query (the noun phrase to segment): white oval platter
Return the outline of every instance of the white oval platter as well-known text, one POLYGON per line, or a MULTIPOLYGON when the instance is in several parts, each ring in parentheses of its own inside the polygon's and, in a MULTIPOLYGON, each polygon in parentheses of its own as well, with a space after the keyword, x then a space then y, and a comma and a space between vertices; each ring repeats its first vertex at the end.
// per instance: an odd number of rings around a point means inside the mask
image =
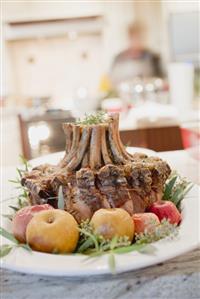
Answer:
MULTIPOLYGON (((116 254, 116 273, 120 273, 150 266, 163 262, 192 250, 200 246, 200 205, 199 200, 200 188, 196 184, 187 195, 183 201, 182 208, 183 219, 178 236, 173 239, 165 239, 158 242, 154 243, 156 250, 154 254, 147 254, 135 252, 124 254, 116 254)), ((58 255, 42 253, 34 251, 30 253, 21 248, 17 248, 1 260, 1 267, 4 268, 26 273, 38 274, 54 276, 65 276, 76 277, 94 275, 101 275, 111 273, 108 264, 108 256, 106 255, 96 258, 86 259, 86 257, 82 255, 58 255)), ((31 163, 33 166, 44 163, 56 164, 64 154, 61 152, 32 160, 31 163)), ((7 213, 10 202, 4 199, 1 203, 1 213, 7 213)), ((139 151, 151 155, 156 155, 152 150, 130 148, 131 152, 139 151)), ((10 224, 8 220, 2 217, 1 225, 8 230, 10 229, 10 224)), ((2 238, 1 243, 9 243, 6 239, 2 238)))

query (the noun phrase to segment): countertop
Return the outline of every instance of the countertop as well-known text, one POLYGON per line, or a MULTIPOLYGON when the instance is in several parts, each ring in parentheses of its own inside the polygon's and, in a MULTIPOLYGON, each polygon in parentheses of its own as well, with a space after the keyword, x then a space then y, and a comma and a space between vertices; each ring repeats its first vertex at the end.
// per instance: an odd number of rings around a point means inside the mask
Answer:
MULTIPOLYGON (((90 277, 73 279, 71 278, 61 278, 33 275, 22 274, 6 270, 1 269, 1 277, 0 281, 1 299, 65 299, 91 299, 95 298, 98 299, 116 299, 120 298, 129 299, 153 299, 151 298, 160 299, 200 299, 200 249, 197 249, 167 262, 151 267, 118 275, 109 275, 98 277, 90 277)), ((186 151, 175 151, 159 153, 159 156, 167 160, 173 168, 175 168, 184 176, 186 176, 195 183, 199 183, 199 163, 191 158, 186 151)), ((9 171, 4 170, 4 177, 7 177, 9 171)))

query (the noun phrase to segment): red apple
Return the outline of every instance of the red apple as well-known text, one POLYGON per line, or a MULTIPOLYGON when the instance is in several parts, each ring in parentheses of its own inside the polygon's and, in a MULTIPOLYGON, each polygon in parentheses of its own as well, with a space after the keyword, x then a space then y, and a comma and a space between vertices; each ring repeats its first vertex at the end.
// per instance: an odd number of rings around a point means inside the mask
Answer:
POLYGON ((165 218, 166 219, 172 224, 179 224, 181 220, 181 215, 176 206, 170 201, 160 201, 153 203, 151 207, 147 210, 157 215, 160 220, 160 221, 165 218))
POLYGON ((134 221, 135 227, 135 233, 139 234, 140 233, 144 233, 144 231, 145 231, 149 232, 154 231, 155 227, 159 225, 160 223, 159 218, 153 213, 137 213, 132 216, 132 217, 134 221))
POLYGON ((35 214, 41 211, 52 209, 54 208, 48 204, 44 204, 42 205, 28 206, 21 209, 16 213, 13 219, 12 224, 12 228, 13 234, 18 241, 22 243, 26 243, 26 229, 28 224, 35 214))

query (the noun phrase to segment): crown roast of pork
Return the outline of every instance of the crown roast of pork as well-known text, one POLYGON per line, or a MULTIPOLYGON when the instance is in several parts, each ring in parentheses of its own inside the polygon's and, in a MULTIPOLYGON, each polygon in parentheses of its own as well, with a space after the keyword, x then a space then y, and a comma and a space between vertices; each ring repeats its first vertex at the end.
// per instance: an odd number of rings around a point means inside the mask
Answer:
POLYGON ((118 128, 119 119, 118 115, 108 116, 103 122, 93 125, 89 124, 64 123, 63 128, 66 135, 66 151, 64 157, 57 166, 46 164, 35 167, 22 178, 22 184, 28 188, 29 192, 30 201, 32 205, 48 203, 56 208, 58 200, 58 191, 60 186, 62 186, 65 204, 65 209, 73 215, 79 223, 83 220, 90 219, 95 211, 101 208, 108 208, 119 207, 124 209, 131 214, 142 212, 162 195, 164 184, 170 173, 170 168, 167 163, 156 157, 149 157, 143 154, 137 153, 132 155, 127 152, 120 139, 118 128))

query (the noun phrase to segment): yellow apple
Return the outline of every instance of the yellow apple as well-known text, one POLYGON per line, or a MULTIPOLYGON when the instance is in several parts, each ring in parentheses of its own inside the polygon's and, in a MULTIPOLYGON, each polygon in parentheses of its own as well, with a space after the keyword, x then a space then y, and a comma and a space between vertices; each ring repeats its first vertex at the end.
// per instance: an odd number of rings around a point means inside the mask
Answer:
POLYGON ((42 205, 28 206, 21 209, 16 213, 12 221, 12 228, 13 234, 17 240, 21 243, 26 243, 26 229, 28 224, 35 214, 41 211, 46 210, 53 209, 53 207, 48 204, 44 204, 42 205))
POLYGON ((27 227, 26 234, 26 239, 28 244, 35 250, 43 252, 52 253, 72 253, 75 249, 78 243, 79 235, 78 225, 76 221, 72 215, 67 212, 62 210, 54 209, 40 212, 34 215, 27 227))
POLYGON ((114 208, 112 209, 100 209, 95 212, 91 220, 91 223, 97 233, 103 236, 107 239, 111 239, 115 236, 121 237, 126 236, 128 237, 131 242, 133 240, 134 232, 134 223, 130 215, 125 210, 118 208, 114 208))

